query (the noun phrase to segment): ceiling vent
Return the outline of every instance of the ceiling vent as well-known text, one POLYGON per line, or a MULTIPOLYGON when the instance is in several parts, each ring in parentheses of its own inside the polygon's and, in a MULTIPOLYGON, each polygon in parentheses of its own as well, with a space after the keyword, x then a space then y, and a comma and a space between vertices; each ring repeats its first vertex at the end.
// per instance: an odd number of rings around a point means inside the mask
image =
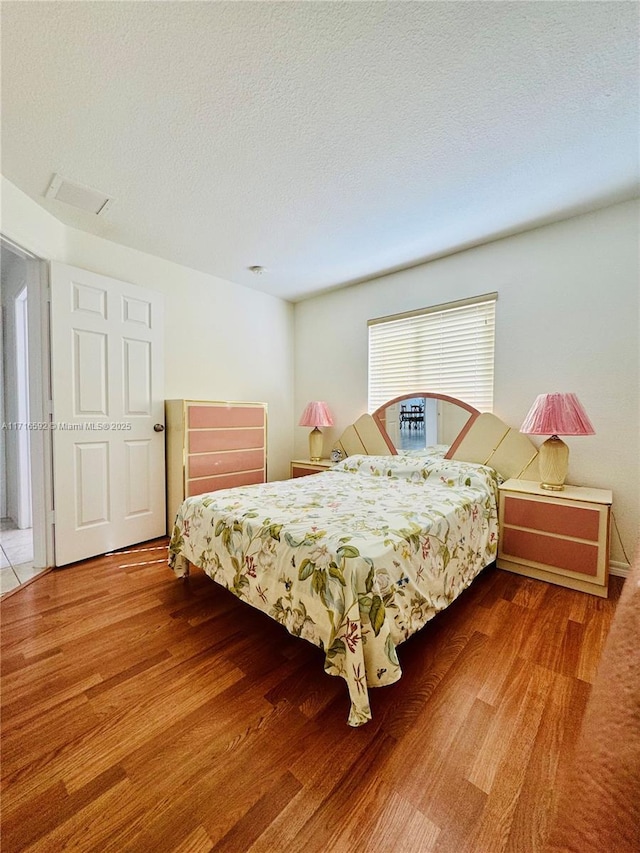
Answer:
POLYGON ((113 199, 97 190, 72 181, 56 173, 44 197, 52 198, 81 210, 97 215, 103 215, 112 205, 113 199))

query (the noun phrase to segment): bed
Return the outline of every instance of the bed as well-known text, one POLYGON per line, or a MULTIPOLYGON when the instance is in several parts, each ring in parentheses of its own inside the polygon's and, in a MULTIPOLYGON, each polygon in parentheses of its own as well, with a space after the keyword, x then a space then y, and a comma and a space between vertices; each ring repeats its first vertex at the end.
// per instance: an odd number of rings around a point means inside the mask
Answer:
POLYGON ((492 416, 489 424, 475 410, 461 440, 431 448, 405 450, 394 445, 379 411, 350 426, 337 442, 345 458, 327 471, 307 477, 229 489, 189 498, 180 506, 169 547, 169 564, 179 577, 187 576, 191 563, 247 603, 269 615, 292 633, 317 645, 324 651, 326 672, 345 679, 350 697, 349 725, 359 726, 371 719, 368 688, 392 684, 402 677, 397 648, 454 600, 496 556, 498 488, 501 477, 519 474, 535 462, 536 447, 492 416), (354 432, 363 446, 355 453, 347 451, 354 432), (501 463, 498 469, 490 463, 497 455, 501 463), (508 457, 507 474, 500 469, 508 457))

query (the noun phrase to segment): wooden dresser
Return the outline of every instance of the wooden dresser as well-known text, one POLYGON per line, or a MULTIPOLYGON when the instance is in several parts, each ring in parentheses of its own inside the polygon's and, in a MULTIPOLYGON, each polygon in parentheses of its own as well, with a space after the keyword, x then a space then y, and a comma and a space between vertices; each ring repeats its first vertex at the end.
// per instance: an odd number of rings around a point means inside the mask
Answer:
POLYGON ((167 518, 167 530, 170 535, 180 505, 186 497, 227 488, 266 482, 266 421, 267 407, 265 403, 250 403, 184 400, 166 400, 165 404, 166 426, 167 518))

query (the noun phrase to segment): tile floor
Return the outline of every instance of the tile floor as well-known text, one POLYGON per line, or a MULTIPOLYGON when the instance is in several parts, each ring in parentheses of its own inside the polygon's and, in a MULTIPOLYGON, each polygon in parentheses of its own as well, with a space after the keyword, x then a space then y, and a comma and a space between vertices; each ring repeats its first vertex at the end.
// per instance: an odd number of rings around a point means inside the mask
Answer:
POLYGON ((425 447, 425 434, 424 429, 405 429, 400 430, 400 445, 399 449, 406 450, 423 450, 425 447))
POLYGON ((0 519, 0 596, 14 589, 44 571, 33 567, 33 546, 32 529, 17 529, 15 524, 10 518, 0 519))

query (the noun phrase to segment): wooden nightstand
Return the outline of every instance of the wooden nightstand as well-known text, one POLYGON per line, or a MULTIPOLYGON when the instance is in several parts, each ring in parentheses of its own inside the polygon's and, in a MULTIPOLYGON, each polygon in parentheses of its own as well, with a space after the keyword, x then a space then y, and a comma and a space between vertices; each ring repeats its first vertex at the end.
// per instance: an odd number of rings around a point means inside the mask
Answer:
POLYGON ((309 475, 325 471, 332 467, 331 459, 322 459, 317 462, 313 462, 307 459, 298 459, 290 461, 290 477, 293 478, 309 475))
POLYGON ((500 487, 498 567, 524 575, 607 598, 608 589, 610 512, 612 501, 612 491, 566 485, 562 491, 554 492, 542 489, 537 482, 509 479, 500 487))

